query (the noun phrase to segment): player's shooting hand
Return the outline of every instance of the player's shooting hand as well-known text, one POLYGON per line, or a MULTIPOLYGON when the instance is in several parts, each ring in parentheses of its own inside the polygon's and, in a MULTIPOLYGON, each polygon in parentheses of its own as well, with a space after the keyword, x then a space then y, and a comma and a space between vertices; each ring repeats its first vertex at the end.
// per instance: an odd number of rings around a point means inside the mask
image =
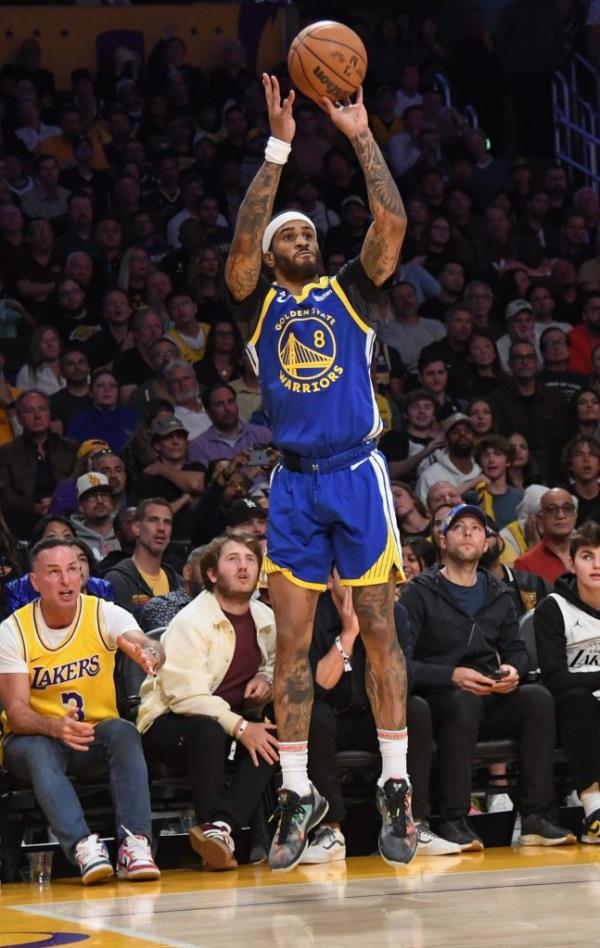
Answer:
POLYGON ((269 764, 275 764, 278 760, 278 739, 270 732, 276 729, 276 724, 260 723, 249 723, 244 732, 240 737, 239 741, 247 750, 255 766, 259 765, 258 754, 269 764))
POLYGON ((95 739, 94 728, 88 723, 77 720, 78 712, 77 708, 69 705, 64 716, 56 720, 55 734, 51 735, 60 740, 73 750, 86 752, 95 739))
POLYGON ((257 704, 264 704, 270 701, 272 697, 272 688, 270 683, 262 674, 257 674, 251 679, 247 683, 244 693, 244 698, 249 700, 257 704))
POLYGON ((368 130, 368 115, 363 102, 363 89, 359 87, 354 104, 348 97, 341 105, 336 105, 328 98, 322 97, 319 103, 321 107, 328 115, 332 122, 346 137, 351 138, 360 132, 368 130))
POLYGON ((262 79, 268 111, 271 134, 280 141, 291 143, 294 137, 296 127, 292 109, 295 98, 295 93, 292 89, 288 95, 282 102, 279 83, 276 77, 263 72, 262 79))

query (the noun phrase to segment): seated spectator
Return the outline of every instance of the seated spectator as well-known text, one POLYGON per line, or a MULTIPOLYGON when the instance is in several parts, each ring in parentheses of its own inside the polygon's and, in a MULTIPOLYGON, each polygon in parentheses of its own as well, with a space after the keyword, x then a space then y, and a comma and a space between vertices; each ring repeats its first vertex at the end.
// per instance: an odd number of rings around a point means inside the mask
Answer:
POLYGON ((71 519, 76 535, 85 541, 97 562, 101 562, 110 552, 119 548, 119 542, 115 532, 113 523, 114 515, 108 478, 103 474, 94 472, 81 475, 77 480, 77 491, 79 512, 72 515, 71 519))
POLYGON ((50 396, 64 388, 65 380, 62 374, 61 358, 62 342, 56 329, 49 325, 42 325, 35 329, 30 338, 28 360, 17 373, 16 386, 23 391, 35 390, 46 395, 50 396))
POLYGON ((518 557, 539 542, 540 534, 537 517, 540 507, 541 498, 548 489, 545 485, 530 484, 525 488, 523 498, 517 506, 517 518, 501 531, 501 537, 504 543, 504 549, 501 555, 501 560, 504 565, 512 565, 518 557))
POLYGON ((569 441, 565 448, 563 458, 563 464, 569 480, 571 492, 576 496, 578 503, 576 526, 580 526, 588 521, 600 522, 600 443, 596 438, 583 435, 578 435, 569 441))
POLYGON ((435 564, 437 560, 436 553, 432 543, 423 537, 419 536, 411 536, 402 542, 403 569, 406 582, 402 588, 404 588, 414 577, 435 564))
POLYGON ((107 442, 114 452, 119 453, 135 430, 137 418, 131 410, 118 404, 119 386, 116 376, 108 369, 100 369, 94 372, 91 379, 90 391, 92 402, 91 406, 75 415, 68 428, 68 435, 80 444, 91 437, 107 442))
POLYGON ((199 395, 200 387, 193 366, 182 359, 177 358, 166 365, 163 371, 168 395, 174 406, 175 417, 182 423, 191 439, 197 438, 211 427, 211 422, 203 403, 199 395))
POLYGON ((144 309, 148 306, 147 293, 147 281, 150 269, 150 260, 147 250, 140 246, 131 246, 124 253, 121 261, 118 278, 118 287, 127 293, 129 302, 133 311, 144 309))
POLYGON ((541 538, 538 543, 515 560, 515 568, 537 574, 552 584, 564 573, 570 571, 572 566, 570 551, 571 536, 575 526, 577 514, 577 499, 569 492, 560 488, 551 488, 541 496, 537 522, 538 528, 541 538))
POLYGON ((569 430, 574 431, 578 434, 596 438, 600 433, 600 397, 594 389, 584 388, 572 398, 569 407, 570 422, 569 430))
POLYGON ((535 323, 535 329, 538 340, 544 330, 550 326, 556 326, 565 332, 569 332, 572 327, 569 323, 560 322, 557 318, 555 313, 556 309, 556 301, 551 291, 549 284, 541 282, 537 282, 530 286, 527 292, 527 297, 532 307, 535 323))
POLYGON ((404 367, 410 375, 417 376, 419 357, 424 347, 444 337, 446 333, 444 327, 438 320, 422 318, 418 313, 416 293, 411 283, 403 280, 393 282, 390 298, 391 321, 378 323, 378 336, 390 349, 392 358, 401 359, 404 367))
POLYGON ((509 352, 509 362, 512 378, 497 389, 491 397, 493 410, 497 425, 498 432, 506 437, 514 431, 519 431, 526 437, 530 450, 531 479, 544 482, 558 473, 558 462, 566 428, 566 413, 563 400, 558 394, 547 389, 539 382, 536 351, 533 342, 513 342, 509 352))
MULTIPOLYGON (((216 536, 224 532, 228 524, 228 516, 235 503, 245 499, 251 487, 250 479, 242 474, 248 459, 248 452, 242 452, 230 460, 219 459, 208 464, 205 478, 206 490, 189 514, 192 519, 191 539, 194 546, 208 543, 216 536)), ((252 509, 246 505, 246 511, 256 508, 256 503, 252 509)))
POLYGON ((66 277, 58 280, 56 292, 58 303, 54 318, 54 324, 64 342, 82 345, 89 341, 91 337, 99 333, 101 329, 100 316, 94 305, 90 310, 86 300, 86 294, 82 285, 70 277, 66 277))
POLYGON ((83 252, 89 256, 97 252, 93 236, 93 228, 94 208, 92 200, 87 192, 70 193, 67 201, 68 215, 68 228, 58 239, 56 243, 56 251, 60 258, 64 260, 73 252, 83 252))
POLYGON ((151 632, 157 629, 166 627, 183 607, 187 605, 203 591, 203 581, 201 571, 201 561, 207 547, 196 547, 189 553, 182 570, 182 586, 166 594, 152 598, 141 608, 139 616, 139 624, 144 631, 151 632))
POLYGON ((21 123, 15 130, 15 135, 25 146, 30 153, 34 154, 42 141, 51 136, 59 135, 61 131, 59 126, 43 123, 39 102, 32 98, 28 98, 20 101, 18 108, 18 119, 21 123))
POLYGON ((76 344, 69 344, 60 356, 61 374, 65 382, 65 386, 50 396, 50 405, 52 430, 61 435, 69 429, 71 423, 75 417, 92 406, 89 381, 90 368, 86 352, 76 344))
POLYGON ((418 368, 418 377, 419 385, 434 397, 436 408, 436 417, 439 421, 443 421, 460 410, 461 401, 448 391, 449 376, 444 360, 439 354, 422 352, 419 357, 418 368))
POLYGON ((550 326, 543 331, 539 339, 539 345, 543 362, 543 369, 539 375, 539 380, 544 386, 557 392, 568 404, 587 384, 587 376, 569 369, 570 336, 558 326, 550 326))
POLYGON ((35 161, 35 170, 34 187, 23 198, 21 202, 22 211, 29 220, 40 219, 56 223, 67 218, 69 192, 58 184, 60 170, 57 160, 51 155, 39 154, 35 161))
POLYGON ((431 486, 427 493, 426 502, 427 512, 431 517, 441 504, 445 504, 451 507, 455 506, 461 502, 461 497, 455 485, 446 480, 439 480, 431 486))
POLYGON ((210 461, 222 459, 233 459, 239 452, 251 449, 257 445, 266 445, 271 443, 273 437, 269 428, 249 423, 240 422, 235 392, 229 385, 216 385, 203 395, 203 403, 212 423, 210 428, 203 434, 191 441, 188 450, 188 460, 198 462, 207 467, 210 461))
POLYGON ((47 303, 56 286, 60 270, 60 265, 54 251, 54 241, 52 229, 49 222, 40 218, 29 220, 26 229, 26 250, 15 260, 12 275, 15 291, 15 295, 38 325, 47 318, 47 303))
POLYGON ((507 331, 497 342, 497 348, 503 372, 510 375, 511 371, 509 359, 509 352, 513 343, 520 342, 533 343, 539 361, 541 361, 535 329, 535 324, 531 305, 525 299, 514 299, 505 309, 505 323, 507 331))
MULTIPOLYGON (((337 752, 347 750, 378 751, 377 731, 365 687, 366 655, 356 614, 352 606, 351 590, 343 588, 334 571, 330 589, 319 597, 309 658, 315 683, 315 695, 310 722, 308 767, 310 779, 329 802, 329 811, 313 835, 312 840, 301 859, 301 864, 324 863, 345 859, 346 848, 341 826, 346 814, 337 752)), ((410 694, 407 700, 407 729, 409 734, 407 760, 413 790, 412 805, 418 836, 417 854, 446 855, 460 852, 458 845, 442 840, 429 829, 429 783, 433 748, 429 710, 422 698, 410 694)), ((412 632, 404 607, 398 603, 394 607, 396 634, 406 657, 410 659, 412 632)))
POLYGON ((127 479, 127 471, 122 457, 108 446, 94 452, 90 458, 90 470, 103 474, 108 480, 113 511, 115 515, 120 510, 128 506, 130 500, 127 479))
POLYGON ((157 399, 146 403, 142 411, 135 431, 121 452, 126 468, 128 481, 133 484, 142 473, 145 467, 157 458, 151 443, 151 429, 154 422, 157 418, 173 418, 173 405, 169 400, 157 399))
POLYGON ((0 497, 5 515, 14 534, 21 539, 27 539, 37 519, 48 512, 53 492, 59 482, 70 475, 75 465, 77 449, 76 444, 52 432, 50 426, 50 411, 47 395, 32 390, 20 396, 16 403, 16 414, 23 433, 13 441, 0 447, 0 497))
POLYGON ((489 150, 489 141, 485 131, 480 128, 469 128, 465 135, 465 146, 476 164, 470 182, 470 191, 479 207, 486 207, 498 193, 504 189, 508 183, 510 174, 508 165, 503 159, 495 157, 489 150))
POLYGON ((489 284, 481 280, 473 279, 464 288, 463 301, 469 308, 473 317, 473 326, 475 332, 479 330, 490 335, 496 341, 501 333, 497 325, 493 321, 494 295, 489 284))
POLYGON ((487 547, 485 515, 476 507, 463 503, 449 512, 442 529, 440 543, 445 553, 445 564, 414 578, 401 597, 417 635, 413 655, 415 691, 425 697, 431 709, 434 735, 437 739, 440 780, 440 836, 459 845, 463 851, 482 850, 483 843, 466 821, 470 803, 473 755, 477 738, 512 736, 518 738, 521 781, 520 807, 522 816, 520 845, 560 845, 575 843, 575 835, 554 823, 553 760, 555 745, 554 707, 550 694, 541 686, 520 684, 528 671, 527 651, 520 637, 511 593, 490 574, 477 566, 487 547))
POLYGON ((446 260, 443 264, 438 275, 440 289, 437 294, 428 298, 419 308, 419 315, 426 318, 431 318, 443 321, 447 309, 461 301, 465 282, 464 266, 459 260, 446 260))
POLYGON ((487 570, 500 582, 511 590, 516 614, 520 618, 538 605, 552 590, 552 585, 541 577, 531 573, 515 569, 503 563, 502 557, 505 547, 505 541, 493 519, 486 517, 488 539, 487 548, 479 562, 480 568, 487 570))
POLYGON ((155 422, 152 431, 152 443, 157 459, 147 466, 135 485, 136 494, 139 500, 155 497, 161 497, 169 502, 173 516, 173 527, 172 538, 176 540, 189 539, 190 527, 189 506, 204 491, 204 467, 196 462, 187 463, 188 432, 182 422, 176 418, 160 419, 155 422))
POLYGON ((523 491, 510 485, 508 481, 508 471, 512 463, 513 451, 508 440, 499 435, 489 434, 480 439, 475 446, 474 456, 481 469, 482 475, 482 482, 478 484, 472 495, 466 495, 467 502, 477 503, 488 517, 492 518, 500 530, 516 519, 516 508, 523 496, 523 491))
POLYGON ((239 329, 230 319, 221 319, 216 322, 211 330, 204 358, 194 366, 198 381, 203 389, 222 383, 227 383, 239 377, 239 359, 242 347, 239 329))
POLYGON ((155 673, 165 659, 161 646, 145 637, 131 616, 111 603, 81 594, 81 577, 75 548, 62 539, 47 539, 33 547, 31 559, 31 580, 40 598, 18 610, 18 622, 13 616, 3 622, 0 635, 0 703, 3 707, 3 739, 4 765, 9 773, 35 787, 37 800, 67 859, 79 868, 84 886, 95 883, 114 875, 107 849, 97 833, 91 833, 70 777, 109 772, 118 836, 117 874, 122 880, 137 881, 157 879, 161 875, 151 855, 151 818, 147 771, 138 734, 130 723, 118 717, 113 677, 116 651, 119 647, 148 673, 155 673), (78 671, 77 689, 65 695, 63 671, 78 671), (73 631, 64 641, 66 627, 73 631))
MULTIPOLYGON (((43 540, 55 537, 61 538, 75 550, 81 576, 81 589, 84 594, 97 597, 111 602, 115 599, 111 584, 93 575, 96 564, 89 548, 84 541, 76 537, 73 527, 66 518, 48 515, 38 523, 32 539, 33 545, 43 540)), ((38 593, 32 583, 30 573, 28 572, 23 575, 6 583, 4 589, 8 615, 37 598, 38 593)))
POLYGON ((16 401, 22 393, 20 389, 10 384, 5 377, 4 370, 6 359, 4 353, 0 350, 0 447, 13 441, 17 436, 21 434, 22 429, 17 417, 16 406, 16 401))
POLYGON ((527 439, 519 432, 514 432, 509 435, 508 440, 512 447, 513 453, 513 459, 507 473, 509 484, 518 489, 525 489, 531 481, 529 468, 530 454, 527 439))
POLYGON ((468 346, 470 337, 472 333, 473 323, 471 314, 464 304, 459 303, 449 307, 446 311, 444 321, 446 332, 445 337, 424 347, 420 356, 420 361, 434 356, 443 361, 448 370, 450 388, 458 395, 468 396, 469 359, 468 346))
POLYGON ((136 509, 132 528, 136 538, 135 548, 131 557, 120 561, 117 565, 103 575, 112 585, 115 592, 115 601, 130 612, 134 613, 155 596, 163 595, 181 587, 181 580, 173 568, 163 558, 171 539, 173 518, 170 504, 161 498, 150 498, 142 500, 136 509))
POLYGON ((483 398, 474 398, 467 407, 467 413, 476 436, 480 438, 484 436, 495 432, 495 422, 492 407, 489 401, 483 398))
POLYGON ((168 313, 166 305, 166 301, 173 291, 173 286, 170 276, 162 270, 154 268, 148 277, 147 288, 148 303, 150 307, 156 311, 164 325, 166 326, 168 322, 168 313))
POLYGON ((600 291, 595 291, 587 295, 581 316, 581 323, 571 330, 569 337, 570 346, 569 369, 590 376, 592 369, 592 352, 600 342, 600 291))
POLYGON ((199 322, 197 318, 198 307, 190 294, 175 290, 165 301, 168 315, 174 326, 166 334, 174 341, 178 348, 182 359, 194 364, 204 358, 207 344, 207 338, 211 327, 206 323, 199 322))
POLYGON ((569 769, 583 808, 583 820, 580 841, 585 844, 597 844, 600 840, 600 766, 598 732, 598 703, 596 694, 600 686, 600 671, 597 665, 597 657, 600 644, 599 597, 600 529, 597 523, 587 522, 574 532, 571 542, 572 575, 557 580, 555 591, 538 605, 534 617, 535 636, 543 683, 554 696, 558 726, 569 769))
MULTIPOLYGON (((77 107, 68 103, 64 108, 60 120, 61 134, 46 138, 39 147, 40 156, 48 155, 53 157, 62 169, 73 167, 74 162, 74 146, 79 140, 83 132, 83 116, 77 107)), ((93 153, 90 164, 91 168, 95 171, 106 171, 108 166, 97 129, 93 126, 86 132, 92 143, 93 153)))
POLYGON ((262 403, 262 397, 260 389, 260 383, 253 364, 245 346, 239 358, 239 378, 234 379, 230 384, 236 394, 239 416, 242 422, 250 422, 253 416, 260 411, 262 403))
POLYGON ((398 480, 391 479, 391 490, 394 503, 394 510, 402 541, 406 538, 429 536, 431 521, 424 504, 418 497, 411 486, 398 480))
POLYGON ((135 312, 131 320, 131 330, 133 341, 133 347, 124 349, 116 357, 113 364, 113 369, 120 386, 120 398, 123 403, 127 404, 136 387, 154 378, 151 355, 151 348, 154 342, 163 335, 163 328, 159 315, 149 308, 143 308, 135 312))
POLYGON ((105 213, 108 207, 109 199, 109 188, 106 171, 94 169, 94 143, 89 134, 80 134, 72 141, 72 164, 62 170, 59 177, 59 183, 72 193, 92 193, 95 212, 105 213))
POLYGON ((193 251, 189 264, 188 273, 188 291, 192 293, 198 308, 198 319, 201 324, 214 325, 218 318, 228 316, 228 312, 225 302, 225 297, 222 258, 214 248, 209 246, 201 246, 193 251))
POLYGON ((0 512, 0 563, 2 570, 2 582, 0 586, 0 616, 4 618, 15 610, 9 590, 13 583, 19 582, 19 578, 27 568, 27 554, 22 545, 18 544, 15 538, 11 532, 1 511, 0 512))
POLYGON ((475 487, 481 475, 481 470, 473 457, 475 434, 468 416, 456 412, 443 422, 442 429, 446 437, 447 446, 446 450, 437 452, 436 461, 421 474, 417 482, 417 493, 421 500, 425 501, 429 488, 439 480, 449 481, 456 486, 461 495, 475 487))
POLYGON ((468 355, 470 363, 470 369, 469 388, 471 396, 488 396, 507 380, 500 363, 500 358, 496 344, 491 336, 475 329, 468 343, 468 355))
POLYGON ((78 508, 77 489, 76 484, 78 477, 90 470, 91 458, 95 453, 111 449, 105 441, 94 439, 84 441, 77 451, 77 459, 70 477, 60 481, 53 493, 49 509, 50 513, 62 515, 70 515, 76 512, 78 508))
POLYGON ((419 160, 421 153, 419 145, 419 139, 424 127, 425 114, 420 104, 416 104, 406 107, 402 115, 404 130, 390 137, 387 146, 387 159, 394 177, 400 177, 408 172, 419 160))
POLYGON ((379 448, 386 458, 391 476, 395 478, 404 478, 412 483, 437 460, 436 451, 445 447, 446 441, 444 434, 440 431, 436 420, 435 411, 436 406, 434 398, 426 389, 414 389, 406 398, 406 425, 404 429, 393 428, 382 435, 379 444, 379 448))
POLYGON ((148 758, 184 768, 190 784, 197 823, 190 830, 190 843, 208 869, 236 869, 234 835, 249 823, 274 772, 278 758, 275 725, 261 722, 263 706, 271 700, 275 642, 274 618, 270 608, 252 599, 263 558, 257 542, 241 532, 218 538, 205 550, 200 565, 205 589, 175 616, 161 639, 167 656, 156 686, 149 677, 143 685, 137 723, 148 758), (231 740, 236 740, 233 777, 225 784, 225 763, 231 752, 231 740))

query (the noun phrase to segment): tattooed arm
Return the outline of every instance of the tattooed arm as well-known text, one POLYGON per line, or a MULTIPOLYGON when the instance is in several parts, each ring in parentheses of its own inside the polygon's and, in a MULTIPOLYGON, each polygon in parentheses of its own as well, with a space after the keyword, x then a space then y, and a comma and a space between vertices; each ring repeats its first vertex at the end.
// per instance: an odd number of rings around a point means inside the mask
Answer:
MULTIPOLYGON (((239 209, 233 240, 225 268, 225 281, 234 301, 240 302, 248 297, 257 286, 262 264, 262 236, 271 216, 283 165, 265 161, 249 187, 239 209)), ((295 124, 292 114, 294 95, 293 89, 285 100, 281 101, 278 81, 275 76, 262 75, 272 135, 279 140, 291 143, 295 132, 295 124)))
POLYGON ((407 218, 402 199, 382 154, 368 126, 368 116, 363 104, 363 92, 359 88, 355 104, 346 104, 342 107, 335 107, 329 100, 323 99, 322 104, 335 126, 349 138, 365 175, 370 208, 373 216, 373 221, 367 233, 361 252, 361 260, 366 273, 378 287, 395 271, 406 229, 407 218))

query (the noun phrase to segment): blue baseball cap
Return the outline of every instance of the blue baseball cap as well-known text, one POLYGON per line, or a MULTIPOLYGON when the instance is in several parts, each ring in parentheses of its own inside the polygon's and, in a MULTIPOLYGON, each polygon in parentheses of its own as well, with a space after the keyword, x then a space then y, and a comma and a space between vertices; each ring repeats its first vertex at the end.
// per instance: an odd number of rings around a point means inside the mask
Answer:
POLYGON ((487 536, 488 534, 488 528, 485 514, 478 506, 471 504, 461 503, 452 508, 447 515, 441 528, 441 535, 445 536, 448 530, 461 518, 466 515, 472 516, 479 520, 484 527, 487 536))

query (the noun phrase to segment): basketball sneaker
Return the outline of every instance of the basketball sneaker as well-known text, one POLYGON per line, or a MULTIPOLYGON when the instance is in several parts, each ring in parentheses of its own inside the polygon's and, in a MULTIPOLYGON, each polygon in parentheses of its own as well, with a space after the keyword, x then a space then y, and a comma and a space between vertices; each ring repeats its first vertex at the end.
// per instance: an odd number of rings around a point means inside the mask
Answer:
POLYGON ((123 826, 126 835, 119 846, 117 862, 117 875, 119 879, 133 881, 143 881, 160 879, 160 871, 154 861, 149 841, 146 836, 133 834, 123 826))
POLYGON ((115 874, 110 861, 108 851, 98 834, 92 834, 82 838, 75 846, 73 853, 75 861, 80 871, 83 884, 90 885, 101 882, 115 874))
POLYGON ((573 845, 577 841, 575 835, 569 830, 559 826, 547 816, 540 814, 531 814, 522 818, 522 828, 519 843, 523 846, 529 846, 533 845, 544 846, 573 845))
POLYGON ((305 864, 322 864, 346 859, 346 853, 345 838, 339 829, 326 825, 321 825, 316 829, 312 839, 301 858, 300 863, 305 864))
POLYGON ((452 843, 457 843, 462 852, 479 851, 483 850, 484 846, 483 842, 471 828, 468 823, 465 816, 456 820, 449 820, 440 822, 438 829, 440 837, 452 843))
POLYGON ((434 833, 426 822, 419 822, 417 825, 417 836, 418 842, 417 851, 417 855, 422 855, 429 856, 459 854, 462 848, 457 843, 446 840, 434 833))
POLYGON ((279 791, 277 808, 274 815, 278 815, 279 820, 269 853, 269 865, 273 871, 285 872, 294 868, 300 861, 308 845, 308 833, 321 822, 328 812, 329 804, 311 783, 310 793, 301 797, 296 793, 285 788, 279 791))
POLYGON ((231 829, 228 824, 222 821, 204 823, 189 828, 190 845, 202 858, 205 867, 215 871, 219 871, 237 868, 238 864, 234 855, 235 847, 234 841, 231 835, 231 829))
POLYGON ((588 816, 583 818, 581 842, 587 844, 600 844, 600 810, 595 810, 588 816))
POLYGON ((382 817, 382 824, 378 841, 379 851, 384 861, 392 865, 409 863, 414 856, 417 848, 417 830, 412 816, 411 805, 412 790, 408 783, 405 779, 396 780, 391 778, 385 782, 383 787, 378 787, 376 798, 377 807, 382 817))

